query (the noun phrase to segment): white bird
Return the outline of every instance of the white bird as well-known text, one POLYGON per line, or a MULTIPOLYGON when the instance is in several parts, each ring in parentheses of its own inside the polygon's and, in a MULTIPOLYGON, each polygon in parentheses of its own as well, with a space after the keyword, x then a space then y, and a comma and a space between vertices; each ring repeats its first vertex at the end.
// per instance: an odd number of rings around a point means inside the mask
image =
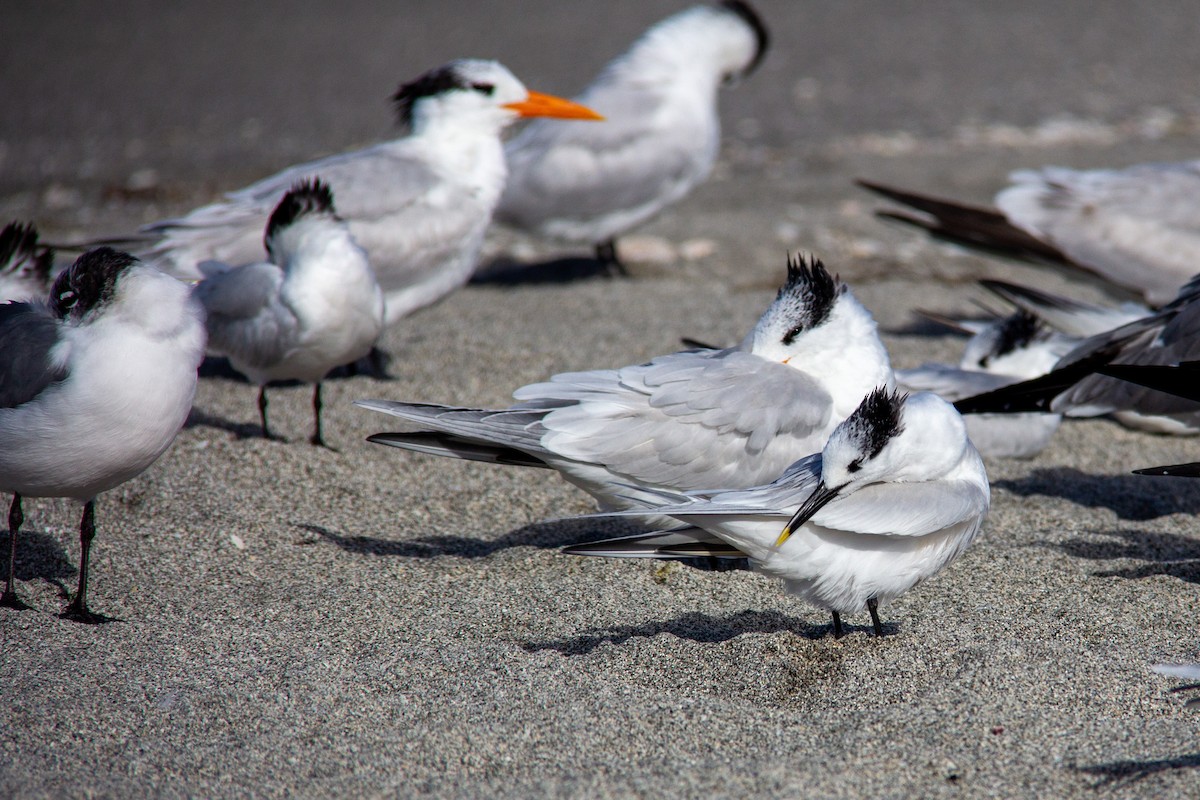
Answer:
POLYGON ((21 301, 44 298, 49 290, 51 282, 51 272, 54 256, 52 248, 38 244, 38 232, 32 224, 24 224, 14 221, 6 225, 0 232, 0 302, 21 301))
POLYGON ((1197 270, 1200 255, 1200 160, 1187 162, 1142 164, 1120 169, 1078 170, 1056 167, 1018 171, 1009 175, 1012 184, 994 197, 996 208, 977 207, 859 180, 861 186, 919 211, 920 215, 887 212, 883 215, 924 229, 941 239, 1034 260, 1079 268, 1123 288, 1141 294, 1150 305, 1168 303, 1197 270))
POLYGON ((356 243, 346 223, 336 214, 332 192, 321 179, 301 181, 283 197, 267 222, 264 243, 270 260, 219 271, 196 285, 194 292, 207 314, 209 352, 227 356, 234 368, 259 386, 258 404, 263 436, 272 439, 268 426, 266 386, 269 381, 295 379, 313 384, 314 432, 310 440, 315 445, 324 445, 321 422, 321 392, 323 379, 331 369, 367 356, 384 329, 385 299, 363 249, 356 243))
POLYGON ((426 430, 376 434, 369 441, 427 453, 496 463, 549 467, 597 498, 604 509, 631 507, 627 496, 644 490, 653 498, 659 489, 687 490, 718 486, 748 486, 772 480, 791 462, 816 450, 873 386, 892 383, 891 366, 870 314, 818 260, 806 265, 802 260, 789 262, 787 283, 741 345, 725 350, 686 351, 658 357, 637 366, 561 374, 515 391, 516 404, 504 410, 483 410, 377 400, 357 401, 363 407, 400 417, 426 430))
POLYGON ((1128 383, 1104 373, 1130 369, 1128 365, 1165 366, 1200 359, 1200 275, 1181 289, 1176 299, 1154 313, 1114 329, 1084 339, 1055 365, 1052 371, 1043 376, 956 401, 955 405, 963 414, 1047 411, 1077 417, 1110 414, 1127 427, 1159 433, 1189 435, 1200 431, 1200 405, 1196 401, 1128 383))
POLYGON ((295 182, 319 175, 332 188, 353 237, 367 252, 387 299, 387 320, 389 325, 421 308, 433 304, 466 282, 475 268, 482 240, 505 181, 506 171, 500 135, 504 128, 520 117, 601 118, 580 104, 530 91, 500 63, 481 60, 457 60, 401 86, 393 97, 401 124, 409 130, 408 135, 364 149, 293 166, 180 218, 156 223, 142 230, 158 240, 145 254, 173 274, 191 279, 207 277, 205 260, 236 266, 261 259, 261 234, 272 208, 295 182))
POLYGON ((167 449, 186 420, 191 406, 204 345, 203 312, 185 284, 108 247, 86 252, 56 279, 47 301, 0 304, 0 490, 14 494, 9 513, 10 562, 1 604, 22 609, 14 588, 14 563, 17 535, 23 520, 22 497, 67 497, 85 502, 80 528, 81 553, 78 589, 63 616, 88 623, 104 619, 87 608, 89 554, 95 532, 94 511, 96 496, 140 474, 167 449))
POLYGON ((659 492, 657 502, 620 515, 669 517, 693 527, 621 538, 565 548, 564 553, 610 557, 688 558, 704 556, 749 558, 756 571, 783 580, 787 591, 832 614, 835 637, 842 635, 841 614, 869 609, 876 635, 883 635, 877 608, 941 570, 964 551, 979 532, 990 505, 989 483, 981 458, 968 439, 963 420, 946 401, 928 392, 908 396, 881 388, 868 394, 856 410, 835 430, 821 451, 793 464, 771 484, 749 488, 685 493, 659 492))
MULTIPOLYGON (((1079 341, 1052 331, 1024 309, 978 328, 964 348, 963 355, 957 366, 926 362, 917 368, 896 370, 897 386, 908 391, 931 391, 950 402, 1045 374, 1079 341)), ((972 414, 964 418, 972 444, 985 456, 1009 458, 1028 458, 1044 449, 1061 423, 1062 415, 1046 413, 1023 414, 972 414)))
POLYGON ((716 97, 721 84, 750 74, 762 60, 768 45, 768 31, 757 13, 743 0, 727 0, 716 6, 695 6, 659 22, 642 35, 628 51, 609 64, 576 100, 606 116, 604 125, 570 127, 533 121, 505 146, 510 176, 497 210, 497 219, 515 228, 571 243, 595 245, 597 257, 609 269, 624 272, 616 251, 615 238, 640 225, 682 198, 710 175, 721 139, 716 97))
POLYGON ((984 279, 979 282, 985 288, 1017 308, 1031 315, 1065 336, 1080 339, 1106 332, 1151 315, 1153 310, 1144 305, 1126 301, 1115 307, 1088 303, 1030 287, 994 279, 984 279))

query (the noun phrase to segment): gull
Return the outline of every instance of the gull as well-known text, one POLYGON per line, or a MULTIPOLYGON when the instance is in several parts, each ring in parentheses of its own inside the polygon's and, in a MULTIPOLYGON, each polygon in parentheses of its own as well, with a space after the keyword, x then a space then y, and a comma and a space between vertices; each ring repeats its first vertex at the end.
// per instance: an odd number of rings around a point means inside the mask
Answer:
POLYGON ((1120 169, 1079 170, 1050 166, 1037 170, 1020 170, 1009 175, 1012 184, 994 197, 995 208, 973 206, 860 180, 858 185, 915 209, 919 214, 883 212, 884 216, 925 229, 937 238, 1031 260, 1077 268, 1139 295, 1154 306, 1169 302, 1196 271, 1200 259, 1200 160, 1187 162, 1142 164, 1120 169))
POLYGON ((33 225, 12 221, 0 231, 0 302, 17 300, 22 301, 45 297, 49 290, 51 282, 51 269, 54 257, 53 251, 50 247, 38 244, 38 232, 33 225))
POLYGON ((360 406, 402 418, 422 430, 372 435, 369 441, 425 453, 496 463, 550 468, 597 498, 602 509, 627 508, 643 490, 654 498, 658 489, 688 490, 717 486, 750 486, 773 479, 791 462, 820 448, 836 425, 852 412, 870 388, 893 380, 890 364, 871 315, 820 261, 789 261, 787 282, 753 329, 737 347, 720 350, 686 350, 633 366, 554 375, 549 381, 522 387, 513 394, 518 403, 504 410, 486 410, 379 400, 357 401, 360 406))
MULTIPOLYGON (((958 366, 928 363, 915 368, 896 371, 897 386, 905 390, 934 392, 946 400, 953 401, 1046 374, 1079 340, 1049 330, 1037 317, 1019 308, 1015 313, 977 328, 965 347, 958 366)), ((988 457, 1029 458, 1044 449, 1061 423, 1062 415, 1045 413, 1022 414, 972 414, 965 418, 969 437, 981 454, 988 457)))
POLYGON ((834 636, 842 637, 841 615, 868 609, 876 635, 883 635, 877 608, 940 571, 963 552, 979 533, 990 504, 989 482, 980 456, 968 439, 963 420, 950 404, 931 393, 903 394, 883 388, 872 391, 830 437, 821 451, 795 462, 768 485, 688 493, 658 492, 657 501, 619 515, 668 517, 691 527, 579 545, 564 549, 564 554, 615 557, 689 558, 698 556, 747 557, 756 571, 783 580, 787 591, 832 614, 834 636))
POLYGON ((270 260, 219 271, 197 284, 193 292, 206 311, 209 351, 229 358, 232 367, 259 386, 258 404, 263 437, 272 438, 268 425, 266 388, 269 381, 295 379, 313 384, 314 429, 311 444, 324 446, 321 422, 321 381, 331 369, 366 356, 384 329, 385 299, 363 249, 357 245, 346 223, 337 216, 331 191, 321 179, 302 180, 283 197, 267 222, 264 244, 270 260))
POLYGON ((1172 302, 1143 318, 1084 339, 1055 364, 1055 368, 1046 375, 959 400, 955 404, 961 413, 1004 413, 1046 411, 1077 417, 1110 414, 1127 427, 1159 433, 1189 435, 1200 431, 1200 403, 1138 386, 1102 373, 1128 365, 1163 366, 1200 358, 1200 338, 1195 334, 1200 327, 1200 275, 1184 286, 1172 302))
POLYGON ((610 63, 576 100, 606 116, 605 125, 569 126, 533 121, 505 146, 510 176, 497 209, 497 219, 514 228, 571 243, 595 245, 597 258, 611 271, 624 272, 616 250, 616 238, 643 223, 682 198, 710 175, 721 142, 716 96, 721 85, 749 75, 764 57, 768 44, 767 28, 749 4, 740 0, 728 0, 717 5, 694 6, 651 26, 625 53, 610 63))
POLYGON ((213 264, 240 265, 261 259, 261 233, 271 211, 287 190, 300 180, 318 175, 331 186, 352 235, 368 254, 387 299, 388 324, 436 302, 466 283, 475 268, 483 237, 504 184, 506 172, 500 133, 518 117, 601 118, 584 106, 528 90, 508 69, 494 61, 467 59, 451 62, 401 86, 393 98, 398 116, 408 135, 364 149, 293 166, 180 218, 154 223, 142 231, 156 241, 144 254, 173 274, 190 280, 211 275, 213 264))
POLYGON ((141 473, 167 449, 188 417, 204 347, 203 312, 185 284, 111 248, 97 248, 84 254, 58 276, 46 300, 0 304, 0 490, 14 494, 9 511, 10 559, 2 605, 24 608, 14 591, 16 538, 23 521, 22 497, 68 497, 85 503, 80 525, 81 552, 78 589, 62 616, 82 622, 104 621, 87 607, 89 554, 95 531, 95 498, 141 473))

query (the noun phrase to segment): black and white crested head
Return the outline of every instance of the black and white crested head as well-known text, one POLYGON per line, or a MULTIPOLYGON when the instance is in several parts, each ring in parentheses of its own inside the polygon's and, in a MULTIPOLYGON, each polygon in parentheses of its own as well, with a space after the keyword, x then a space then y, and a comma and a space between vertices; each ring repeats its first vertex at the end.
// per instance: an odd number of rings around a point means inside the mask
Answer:
POLYGON ((100 247, 84 253, 68 268, 58 275, 51 289, 49 299, 50 308, 58 318, 80 320, 90 312, 103 306, 114 298, 120 278, 131 268, 140 263, 134 256, 108 247, 100 247))
POLYGON ((53 260, 53 249, 38 245, 38 234, 34 225, 12 221, 0 231, 0 272, 24 273, 29 275, 43 285, 48 284, 53 260))
POLYGON ((852 442, 860 457, 847 464, 847 471, 853 473, 861 469, 862 463, 878 456, 885 446, 903 432, 902 410, 908 395, 885 387, 880 387, 871 391, 863 400, 858 407, 841 425, 847 439, 852 442))
POLYGON ((526 93, 524 86, 504 67, 497 62, 477 59, 459 59, 425 73, 413 80, 401 85, 392 98, 400 127, 407 130, 412 128, 417 106, 426 99, 443 97, 457 92, 473 94, 495 106, 505 102, 513 102, 523 99, 526 93))
POLYGON ((276 254, 274 245, 280 233, 303 219, 322 216, 332 220, 337 220, 332 191, 329 186, 317 176, 297 182, 284 196, 274 209, 269 219, 264 236, 264 246, 274 259, 276 254))
POLYGON ((994 337, 990 344, 990 352, 980 359, 980 366, 987 367, 992 360, 1012 353, 1046 337, 1049 331, 1047 327, 1034 315, 1022 308, 1002 321, 995 330, 994 337))
POLYGON ((765 57, 770 45, 770 36, 768 28, 762 18, 749 3, 744 0, 722 0, 720 7, 738 16, 754 33, 756 44, 755 54, 751 60, 741 71, 737 77, 746 77, 755 71, 765 57))
POLYGON ((788 258, 786 283, 779 290, 774 301, 757 325, 754 334, 756 341, 761 337, 775 340, 770 343, 790 347, 802 333, 818 327, 827 321, 838 299, 846 291, 846 286, 835 276, 831 276, 822 262, 813 256, 807 260, 802 256, 788 258))

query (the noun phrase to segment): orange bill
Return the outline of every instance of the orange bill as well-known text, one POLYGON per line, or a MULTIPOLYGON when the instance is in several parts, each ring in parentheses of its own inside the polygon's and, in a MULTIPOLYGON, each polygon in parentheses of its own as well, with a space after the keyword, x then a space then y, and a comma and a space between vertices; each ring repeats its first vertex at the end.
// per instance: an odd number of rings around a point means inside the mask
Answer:
POLYGON ((527 99, 521 102, 505 104, 504 107, 518 112, 523 117, 549 117, 594 120, 603 120, 604 117, 583 105, 555 96, 533 91, 529 91, 527 99))

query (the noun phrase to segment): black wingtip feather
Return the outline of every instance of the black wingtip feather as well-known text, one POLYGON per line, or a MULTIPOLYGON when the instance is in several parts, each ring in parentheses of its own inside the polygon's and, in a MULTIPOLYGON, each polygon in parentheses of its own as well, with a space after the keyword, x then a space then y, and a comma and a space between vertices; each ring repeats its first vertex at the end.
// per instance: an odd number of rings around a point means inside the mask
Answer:
POLYGON ((1134 470, 1132 474, 1154 476, 1187 477, 1193 478, 1200 477, 1200 462, 1193 462, 1184 464, 1154 467, 1134 470))

